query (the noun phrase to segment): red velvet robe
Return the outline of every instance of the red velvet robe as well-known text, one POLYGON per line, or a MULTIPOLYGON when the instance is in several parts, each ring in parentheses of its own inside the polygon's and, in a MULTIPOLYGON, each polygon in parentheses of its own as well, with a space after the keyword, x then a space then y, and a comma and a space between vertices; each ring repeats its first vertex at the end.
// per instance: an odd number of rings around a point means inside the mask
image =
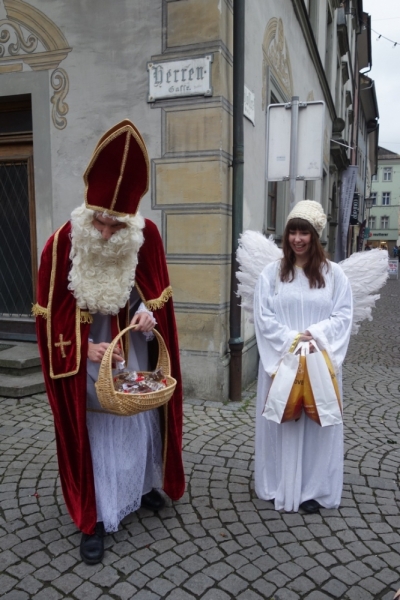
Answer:
MULTIPOLYGON (((90 314, 78 308, 73 294, 68 290, 68 276, 71 266, 69 256, 71 247, 70 234, 72 225, 69 221, 51 236, 43 251, 38 275, 37 300, 35 307, 37 335, 48 397, 53 412, 61 483, 66 505, 73 520, 82 532, 92 534, 96 523, 96 508, 94 482, 89 440, 86 425, 86 362, 90 324, 90 314)), ((162 241, 155 223, 145 219, 144 242, 139 252, 135 283, 142 299, 155 316, 158 330, 164 338, 170 355, 172 376, 179 382, 165 412, 160 408, 164 430, 164 491, 175 501, 183 495, 185 486, 182 459, 182 391, 177 334, 170 286, 162 241)), ((128 312, 125 307, 112 321, 112 336, 128 324, 128 312)))

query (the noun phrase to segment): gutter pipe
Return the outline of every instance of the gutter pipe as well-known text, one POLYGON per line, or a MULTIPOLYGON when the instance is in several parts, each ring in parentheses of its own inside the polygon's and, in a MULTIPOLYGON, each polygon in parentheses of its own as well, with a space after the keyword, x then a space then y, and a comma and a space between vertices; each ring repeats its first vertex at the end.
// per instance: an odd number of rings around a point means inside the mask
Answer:
POLYGON ((232 202, 232 242, 231 265, 230 308, 230 337, 229 341, 230 355, 229 378, 229 400, 234 401, 240 401, 242 389, 242 351, 244 343, 241 334, 241 311, 240 300, 237 296, 238 282, 236 278, 236 272, 238 268, 236 253, 238 246, 238 240, 243 228, 243 188, 244 154, 243 117, 244 105, 244 62, 245 20, 245 0, 234 0, 233 31, 233 158, 232 165, 233 169, 232 202))

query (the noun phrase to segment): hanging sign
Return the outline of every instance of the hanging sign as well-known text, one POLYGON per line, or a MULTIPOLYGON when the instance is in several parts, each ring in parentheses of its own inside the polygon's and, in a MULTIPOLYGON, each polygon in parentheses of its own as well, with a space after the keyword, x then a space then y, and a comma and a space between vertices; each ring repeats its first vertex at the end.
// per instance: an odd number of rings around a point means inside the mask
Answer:
MULTIPOLYGON (((302 180, 315 180, 322 179, 323 167, 323 141, 325 125, 325 104, 321 101, 301 103, 298 115, 297 153, 296 178, 302 180)), ((281 181, 289 179, 290 165, 290 149, 292 132, 291 127, 291 115, 290 104, 272 104, 268 106, 267 119, 266 170, 266 177, 268 181, 281 181)))
POLYGON ((350 217, 354 195, 358 170, 358 166, 354 165, 349 167, 342 172, 342 176, 340 214, 340 218, 339 223, 342 241, 341 249, 344 257, 346 256, 348 230, 350 221, 350 217))
POLYGON ((353 225, 357 225, 358 223, 359 210, 360 198, 360 194, 357 192, 354 193, 352 208, 350 218, 350 224, 353 225))

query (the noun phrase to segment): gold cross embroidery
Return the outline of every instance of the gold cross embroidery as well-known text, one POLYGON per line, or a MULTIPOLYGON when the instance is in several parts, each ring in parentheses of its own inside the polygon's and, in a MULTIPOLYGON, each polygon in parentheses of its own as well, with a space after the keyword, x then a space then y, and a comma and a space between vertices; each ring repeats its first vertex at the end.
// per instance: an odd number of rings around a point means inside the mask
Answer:
POLYGON ((66 354, 64 348, 64 346, 69 346, 73 342, 69 341, 63 341, 63 334, 59 334, 59 342, 54 344, 56 347, 60 347, 61 351, 61 354, 63 358, 66 358, 66 354))

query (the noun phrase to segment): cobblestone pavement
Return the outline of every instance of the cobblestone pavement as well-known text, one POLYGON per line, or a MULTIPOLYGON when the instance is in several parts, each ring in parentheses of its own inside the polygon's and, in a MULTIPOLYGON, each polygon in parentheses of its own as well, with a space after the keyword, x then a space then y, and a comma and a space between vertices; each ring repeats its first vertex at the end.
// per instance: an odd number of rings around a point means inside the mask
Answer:
POLYGON ((374 314, 374 321, 363 325, 359 334, 352 339, 344 374, 346 443, 345 483, 341 507, 337 510, 323 510, 317 515, 277 513, 269 503, 258 500, 254 495, 252 466, 253 444, 254 387, 249 389, 243 402, 236 406, 190 400, 185 402, 185 465, 187 477, 187 491, 181 501, 169 505, 157 515, 142 509, 124 520, 119 532, 107 537, 104 563, 94 566, 84 566, 79 557, 80 536, 66 512, 59 485, 52 421, 44 394, 21 400, 0 399, 0 596, 5 600, 56 600, 62 598, 85 600, 159 600, 207 600, 308 599, 391 600, 400 584, 400 527, 398 477, 400 460, 399 407, 400 350, 398 345, 400 281, 388 281, 374 314))

